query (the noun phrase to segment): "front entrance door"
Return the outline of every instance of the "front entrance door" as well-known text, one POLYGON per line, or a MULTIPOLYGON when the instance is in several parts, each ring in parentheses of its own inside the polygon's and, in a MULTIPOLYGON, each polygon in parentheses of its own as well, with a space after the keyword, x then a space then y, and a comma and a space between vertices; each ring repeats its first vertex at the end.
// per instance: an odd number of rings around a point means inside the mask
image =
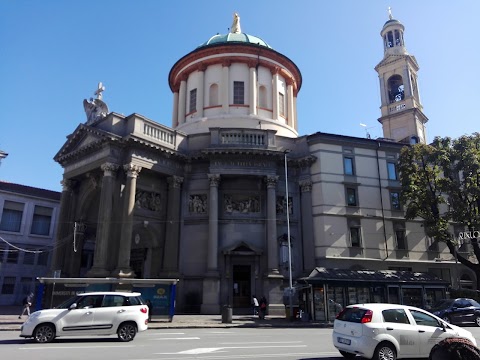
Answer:
POLYGON ((233 265, 233 308, 244 308, 251 307, 251 269, 250 265, 233 265))
POLYGON ((136 248, 138 249, 133 249, 131 250, 130 261, 130 266, 131 268, 135 273, 136 278, 143 278, 144 272, 144 268, 146 257, 146 250, 148 249, 142 248, 136 248))

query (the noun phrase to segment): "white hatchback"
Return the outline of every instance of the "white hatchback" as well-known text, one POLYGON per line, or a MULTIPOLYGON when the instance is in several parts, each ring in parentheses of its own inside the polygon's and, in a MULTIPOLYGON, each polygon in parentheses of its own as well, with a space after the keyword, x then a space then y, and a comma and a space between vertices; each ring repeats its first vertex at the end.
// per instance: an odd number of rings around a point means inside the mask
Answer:
POLYGON ((415 307, 394 304, 372 303, 366 304, 349 305, 338 314, 334 324, 332 336, 333 344, 345 358, 354 358, 357 354, 369 359, 382 360, 394 360, 398 358, 415 358, 428 357, 433 346, 445 338, 453 337, 469 339, 476 347, 476 341, 471 332, 456 326, 449 324, 428 312, 415 307))
POLYGON ((142 298, 140 293, 124 292, 93 292, 80 294, 68 300, 56 308, 37 311, 31 314, 22 326, 20 337, 31 338, 40 343, 47 343, 52 341, 55 337, 62 336, 96 335, 110 335, 117 334, 120 341, 129 341, 133 340, 137 332, 147 330, 148 324, 148 308, 142 298))

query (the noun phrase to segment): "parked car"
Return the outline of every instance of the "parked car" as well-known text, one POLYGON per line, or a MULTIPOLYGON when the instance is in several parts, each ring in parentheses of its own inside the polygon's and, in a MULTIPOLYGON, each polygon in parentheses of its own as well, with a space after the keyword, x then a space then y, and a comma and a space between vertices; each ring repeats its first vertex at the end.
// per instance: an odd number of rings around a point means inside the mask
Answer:
POLYGON ((455 299, 445 299, 436 303, 429 311, 449 323, 456 324, 464 324, 473 323, 480 327, 480 304, 475 300, 467 298, 459 298, 455 299))
POLYGON ((394 360, 398 358, 413 358, 428 357, 433 346, 445 338, 453 337, 469 339, 476 346, 476 341, 471 332, 446 322, 425 310, 414 307, 395 304, 372 303, 368 304, 349 305, 336 316, 332 336, 333 344, 345 358, 353 358, 357 355, 370 359, 381 360, 385 359, 394 360))
POLYGON ((32 338, 39 343, 47 343, 60 336, 97 335, 112 335, 117 334, 119 339, 124 342, 133 340, 137 332, 144 331, 148 328, 148 308, 140 293, 124 292, 92 292, 80 294, 68 300, 56 308, 36 311, 30 315, 21 328, 21 337, 32 338))

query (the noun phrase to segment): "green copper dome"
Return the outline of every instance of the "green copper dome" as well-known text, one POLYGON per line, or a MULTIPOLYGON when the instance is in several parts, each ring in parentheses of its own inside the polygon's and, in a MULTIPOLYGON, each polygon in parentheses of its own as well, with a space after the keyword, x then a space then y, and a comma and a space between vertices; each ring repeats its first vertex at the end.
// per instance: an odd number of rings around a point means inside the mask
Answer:
POLYGON ((208 40, 196 48, 200 48, 213 45, 227 44, 231 44, 235 43, 240 44, 249 44, 261 46, 266 47, 272 49, 265 41, 258 37, 244 33, 230 33, 226 34, 218 34, 213 36, 208 40))

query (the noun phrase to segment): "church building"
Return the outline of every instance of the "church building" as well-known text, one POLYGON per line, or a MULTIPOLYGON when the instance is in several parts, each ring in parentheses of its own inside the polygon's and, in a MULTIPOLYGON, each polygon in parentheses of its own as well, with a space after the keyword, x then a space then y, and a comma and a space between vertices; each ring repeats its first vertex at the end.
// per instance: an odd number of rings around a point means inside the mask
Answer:
POLYGON ((99 85, 95 99, 84 100, 87 121, 78 125, 54 158, 64 169, 58 229, 52 270, 60 270, 63 277, 178 278, 176 305, 179 313, 219 314, 223 305, 231 305, 235 309, 251 308, 252 295, 267 297, 270 314, 285 314, 284 295, 293 281, 296 301, 317 320, 328 320, 330 299, 343 305, 359 301, 390 301, 424 306, 444 296, 449 284, 458 284, 461 278, 466 287, 473 286, 475 275, 466 268, 456 265, 445 246, 426 237, 421 221, 406 221, 399 197, 401 191, 396 165, 401 148, 411 143, 426 142, 426 118, 420 99, 417 60, 405 50, 404 25, 391 17, 384 25, 379 39, 384 45, 383 58, 375 68, 380 79, 382 139, 362 138, 318 132, 310 135, 298 134, 297 99, 301 92, 302 75, 295 63, 259 37, 242 32, 239 18, 236 13, 230 33, 214 35, 173 64, 168 77, 173 99, 171 128, 136 113, 126 116, 110 111, 102 98, 103 86, 99 85))

